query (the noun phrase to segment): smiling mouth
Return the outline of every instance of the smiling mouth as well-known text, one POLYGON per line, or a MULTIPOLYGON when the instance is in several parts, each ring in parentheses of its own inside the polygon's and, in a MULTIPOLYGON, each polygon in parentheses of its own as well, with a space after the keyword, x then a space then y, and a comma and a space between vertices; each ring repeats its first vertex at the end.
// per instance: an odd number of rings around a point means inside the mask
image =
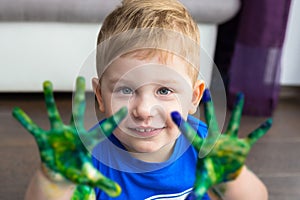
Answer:
POLYGON ((152 137, 159 134, 165 127, 161 127, 163 128, 129 128, 134 134, 135 135, 142 137, 152 137))

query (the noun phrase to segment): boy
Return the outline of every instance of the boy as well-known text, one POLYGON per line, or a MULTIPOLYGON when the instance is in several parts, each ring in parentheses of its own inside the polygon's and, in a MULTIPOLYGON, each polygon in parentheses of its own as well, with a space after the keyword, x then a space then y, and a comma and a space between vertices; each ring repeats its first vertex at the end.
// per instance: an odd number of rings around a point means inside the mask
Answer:
MULTIPOLYGON (((188 120, 197 129, 200 136, 204 137, 206 133, 205 124, 187 115, 195 113, 204 91, 204 82, 197 80, 199 67, 199 36, 198 27, 184 7, 178 2, 174 0, 145 1, 133 0, 124 0, 121 5, 108 16, 104 22, 98 36, 97 59, 98 79, 93 79, 93 84, 100 111, 108 118, 101 123, 103 133, 112 134, 93 149, 93 164, 101 173, 120 184, 122 191, 118 199, 185 199, 192 190, 195 179, 197 158, 197 151, 190 146, 185 138, 179 131, 170 114, 173 111, 178 111, 184 120, 188 120), (124 105, 128 109, 126 118, 122 109, 124 105)), ((64 163, 65 157, 55 156, 65 152, 72 145, 68 142, 69 136, 59 138, 56 146, 50 150, 45 147, 45 143, 38 140, 42 161, 42 169, 37 172, 27 191, 27 199, 70 199, 74 192, 75 185, 79 185, 74 193, 86 194, 91 198, 89 189, 86 185, 95 187, 96 199, 108 199, 112 196, 118 195, 120 188, 103 177, 88 164, 86 152, 75 150, 79 155, 83 154, 82 159, 70 158, 64 163), (74 165, 81 166, 73 169, 74 165), (63 177, 58 176, 63 173, 63 177)), ((243 167, 237 179, 227 183, 223 195, 229 199, 262 199, 267 199, 266 189, 256 176, 243 167)), ((49 83, 44 84, 49 116, 53 130, 58 130, 65 134, 64 129, 54 104, 49 83)), ((71 124, 72 129, 82 121, 82 109, 75 107, 71 124)), ((79 78, 76 97, 78 102, 84 103, 82 87, 83 82, 79 78)), ((34 125, 25 127, 36 136, 42 131, 34 125)), ((17 118, 32 124, 25 116, 21 117, 15 112, 17 118)), ((79 130, 82 135, 83 129, 81 124, 79 130)), ((209 199, 206 193, 202 199, 209 199)))

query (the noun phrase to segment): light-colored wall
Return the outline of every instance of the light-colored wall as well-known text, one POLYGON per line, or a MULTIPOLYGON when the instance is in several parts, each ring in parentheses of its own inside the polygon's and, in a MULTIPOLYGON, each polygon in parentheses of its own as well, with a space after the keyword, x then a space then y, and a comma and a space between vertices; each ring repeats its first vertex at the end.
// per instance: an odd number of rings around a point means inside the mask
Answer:
MULTIPOLYGON (((100 25, 96 24, 68 23, 23 23, 25 22, 15 23, 9 22, 0 24, 0 92, 31 92, 42 91, 42 83, 46 80, 52 80, 55 91, 72 91, 75 79, 82 71, 82 66, 86 67, 95 68, 95 58, 93 58, 96 44, 96 40, 100 25)), ((211 65, 212 63, 206 59, 212 58, 214 54, 217 30, 217 26, 213 24, 200 24, 201 44, 206 53, 206 58, 201 60, 206 62, 202 65, 211 65)), ((203 66, 202 71, 208 83, 210 82, 211 67, 205 68, 203 66)), ((89 80, 87 80, 87 88, 91 90, 91 85, 89 80)))
POLYGON ((92 24, 51 23, 21 23, 0 23, 0 68, 1 72, 0 87, 0 91, 24 91, 28 92, 35 91, 42 91, 42 83, 46 80, 51 80, 54 84, 55 90, 66 91, 72 89, 73 82, 82 64, 86 58, 94 48, 99 26, 92 24))
POLYGON ((282 60, 282 64, 281 83, 283 85, 300 86, 300 21, 299 23, 300 17, 300 1, 298 0, 292 0, 290 10, 288 23, 287 25, 286 36, 283 48, 282 60))

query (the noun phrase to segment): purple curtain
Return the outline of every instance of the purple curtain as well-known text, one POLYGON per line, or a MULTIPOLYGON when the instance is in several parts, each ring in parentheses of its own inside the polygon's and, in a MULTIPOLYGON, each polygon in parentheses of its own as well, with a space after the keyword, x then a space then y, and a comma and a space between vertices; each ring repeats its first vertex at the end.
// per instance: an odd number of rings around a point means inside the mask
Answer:
POLYGON ((237 29, 237 34, 228 74, 228 82, 227 89, 229 108, 233 105, 236 93, 242 91, 245 95, 245 99, 244 114, 260 116, 271 116, 277 103, 280 83, 280 62, 282 50, 289 10, 291 0, 244 0, 240 11, 237 29))

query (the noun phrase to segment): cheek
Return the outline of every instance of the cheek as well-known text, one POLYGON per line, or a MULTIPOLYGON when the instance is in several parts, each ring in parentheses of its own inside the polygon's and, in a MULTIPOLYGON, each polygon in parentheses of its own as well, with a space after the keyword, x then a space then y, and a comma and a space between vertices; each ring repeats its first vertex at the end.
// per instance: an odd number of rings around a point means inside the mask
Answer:
POLYGON ((169 111, 169 113, 174 111, 178 111, 182 116, 182 117, 186 118, 191 105, 192 105, 192 97, 189 95, 176 95, 176 99, 169 104, 164 105, 164 109, 165 107, 168 113, 169 111))
POLYGON ((119 110, 123 107, 125 106, 128 107, 128 102, 124 102, 116 100, 116 99, 112 97, 114 96, 111 94, 106 94, 103 98, 103 106, 105 110, 105 114, 108 116, 110 116, 117 112, 119 110))
POLYGON ((184 120, 188 120, 187 119, 189 108, 186 107, 188 106, 184 106, 189 104, 177 103, 177 102, 173 104, 169 107, 165 106, 166 122, 167 126, 171 129, 173 129, 177 131, 178 133, 178 128, 176 124, 173 121, 171 117, 171 113, 175 111, 179 112, 184 120))

